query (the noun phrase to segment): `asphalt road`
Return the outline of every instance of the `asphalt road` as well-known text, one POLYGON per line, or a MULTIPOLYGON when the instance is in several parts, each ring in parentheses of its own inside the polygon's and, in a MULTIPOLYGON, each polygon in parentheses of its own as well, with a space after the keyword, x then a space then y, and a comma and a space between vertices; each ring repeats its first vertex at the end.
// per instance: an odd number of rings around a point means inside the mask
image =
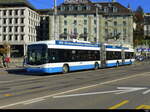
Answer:
POLYGON ((127 66, 123 66, 116 68, 111 68, 95 70, 82 71, 74 72, 66 74, 55 74, 51 75, 37 74, 33 74, 18 70, 7 70, 7 72, 0 72, 0 108, 3 109, 62 109, 150 109, 150 61, 142 62, 133 65, 127 66))

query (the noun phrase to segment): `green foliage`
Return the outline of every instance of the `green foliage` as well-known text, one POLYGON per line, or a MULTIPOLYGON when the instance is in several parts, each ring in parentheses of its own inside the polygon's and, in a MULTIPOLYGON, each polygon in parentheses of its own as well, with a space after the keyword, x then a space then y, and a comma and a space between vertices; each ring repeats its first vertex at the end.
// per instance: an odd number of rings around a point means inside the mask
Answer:
POLYGON ((133 37, 134 47, 135 47, 139 45, 142 45, 146 43, 144 40, 145 40, 144 35, 144 12, 142 7, 140 6, 138 6, 138 7, 134 13, 134 18, 133 16, 134 20, 135 24, 136 22, 136 31, 135 29, 133 33, 133 37))
POLYGON ((10 44, 5 42, 3 45, 3 48, 0 48, 0 53, 2 54, 6 54, 7 55, 10 51, 10 44))

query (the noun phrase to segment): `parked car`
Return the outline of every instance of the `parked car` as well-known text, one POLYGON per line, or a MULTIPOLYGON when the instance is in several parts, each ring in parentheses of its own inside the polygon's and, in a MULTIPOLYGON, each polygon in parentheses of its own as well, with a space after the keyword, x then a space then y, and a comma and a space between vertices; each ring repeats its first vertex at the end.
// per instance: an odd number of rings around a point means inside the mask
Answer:
POLYGON ((144 56, 137 56, 136 59, 138 61, 144 61, 145 57, 144 59, 144 56))

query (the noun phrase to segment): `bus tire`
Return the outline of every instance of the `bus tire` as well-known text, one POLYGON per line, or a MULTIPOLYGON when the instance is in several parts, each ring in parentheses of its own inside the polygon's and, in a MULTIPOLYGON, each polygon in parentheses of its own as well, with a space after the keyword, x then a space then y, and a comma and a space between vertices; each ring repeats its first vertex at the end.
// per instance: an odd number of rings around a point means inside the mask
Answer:
POLYGON ((94 68, 96 71, 99 67, 99 66, 98 62, 96 62, 94 68))
POLYGON ((69 72, 69 67, 66 63, 63 67, 63 72, 64 74, 69 72))

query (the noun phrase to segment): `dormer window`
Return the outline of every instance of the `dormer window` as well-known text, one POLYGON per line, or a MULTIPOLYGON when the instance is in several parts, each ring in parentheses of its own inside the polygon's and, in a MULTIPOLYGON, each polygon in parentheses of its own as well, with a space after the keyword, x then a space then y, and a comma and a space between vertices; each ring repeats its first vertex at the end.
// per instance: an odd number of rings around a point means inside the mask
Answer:
POLYGON ((104 7, 104 12, 108 12, 108 8, 106 7, 104 7))
POLYGON ((61 11, 64 11, 65 9, 65 7, 63 5, 61 8, 61 11))
POLYGON ((82 9, 82 8, 79 4, 78 9, 80 12, 82 9))
POLYGON ((72 11, 73 10, 73 6, 69 6, 69 11, 72 11))
POLYGON ((89 6, 87 6, 87 10, 90 10, 92 8, 89 6))
POLYGON ((78 6, 75 6, 74 9, 75 10, 77 11, 78 10, 78 6))
POLYGON ((118 12, 118 9, 115 7, 113 7, 113 12, 118 12))
POLYGON ((83 6, 82 9, 83 10, 85 11, 86 10, 86 6, 83 6))

